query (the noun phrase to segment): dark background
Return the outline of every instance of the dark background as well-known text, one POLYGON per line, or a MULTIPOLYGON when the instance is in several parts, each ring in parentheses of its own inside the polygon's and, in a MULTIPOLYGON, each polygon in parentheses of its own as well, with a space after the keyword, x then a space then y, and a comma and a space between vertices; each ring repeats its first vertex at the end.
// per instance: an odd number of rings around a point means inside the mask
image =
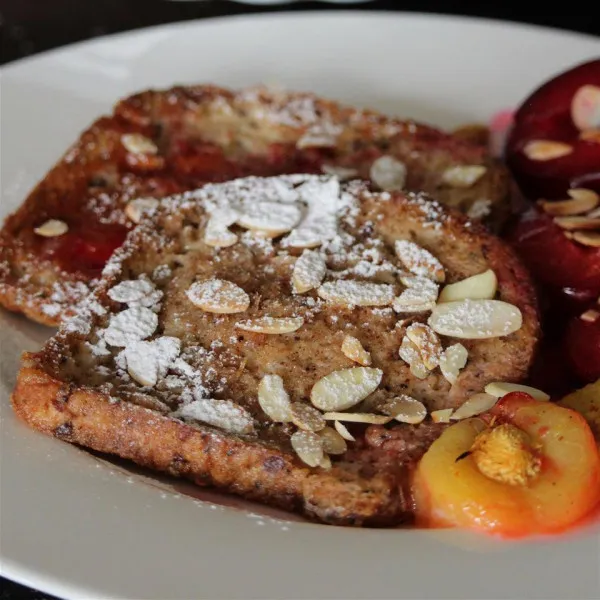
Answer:
MULTIPOLYGON (((219 0, 176 2, 165 0, 0 0, 0 62, 5 63, 39 52, 70 43, 112 33, 169 22, 244 13, 255 13, 279 10, 295 11, 323 9, 401 10, 476 16, 542 25, 577 31, 600 36, 600 22, 591 10, 594 4, 591 0, 570 0, 562 5, 563 11, 550 11, 549 3, 539 4, 539 10, 534 10, 535 3, 524 1, 511 3, 507 0, 499 0, 495 2, 423 0, 419 2, 396 0, 378 0, 362 5, 331 5, 318 2, 300 2, 289 5, 282 4, 271 7, 256 7, 219 0)), ((49 595, 0 579, 0 600, 53 600, 49 595)))

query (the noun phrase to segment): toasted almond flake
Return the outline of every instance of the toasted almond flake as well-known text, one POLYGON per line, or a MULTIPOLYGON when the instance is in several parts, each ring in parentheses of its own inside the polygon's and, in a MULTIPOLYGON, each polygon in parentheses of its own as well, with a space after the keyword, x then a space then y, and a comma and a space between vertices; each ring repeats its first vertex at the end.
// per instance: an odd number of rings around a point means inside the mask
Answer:
POLYGON ((34 233, 43 237, 49 238, 61 236, 67 232, 69 228, 67 224, 63 221, 55 219, 49 219, 40 226, 33 229, 34 233))
POLYGON ((459 165, 446 169, 442 176, 442 181, 448 185, 455 188, 469 188, 471 187, 484 176, 487 170, 485 166, 479 165, 459 165))
POLYGON ((383 370, 367 367, 355 367, 351 368, 333 371, 316 382, 311 391, 311 401, 315 407, 325 411, 334 411, 345 410, 359 403, 375 390, 380 384, 383 374, 383 370))
POLYGON ((320 462, 319 467, 324 468, 322 469, 328 470, 332 468, 332 462, 330 457, 326 454, 324 454, 323 457, 320 462))
POLYGON ((358 339, 350 335, 346 335, 342 343, 341 349, 343 354, 351 360, 361 365, 366 366, 371 365, 371 357, 370 353, 366 351, 358 339))
POLYGON ((493 270, 489 269, 484 272, 467 278, 455 283, 445 286, 440 293, 439 300, 440 303, 470 299, 490 299, 495 296, 497 289, 497 278, 493 270))
POLYGON ((564 229, 569 230, 591 230, 600 229, 600 218, 591 218, 587 216, 567 216, 563 217, 555 217, 554 222, 564 229))
POLYGON ((211 247, 229 247, 238 242, 238 236, 229 230, 229 227, 234 224, 239 217, 239 211, 230 208, 218 209, 212 212, 206 225, 204 237, 204 242, 211 247))
POLYGON ((241 434, 251 434, 254 430, 254 421, 251 414, 244 408, 230 400, 210 399, 195 400, 179 409, 173 416, 195 420, 224 430, 232 433, 241 434))
POLYGON ((600 128, 598 129, 591 129, 580 132, 579 139, 588 142, 600 143, 600 128))
POLYGON ((399 351, 400 358, 410 365, 411 364, 416 361, 421 361, 419 349, 406 335, 403 338, 399 351))
POLYGON ((488 198, 477 198, 471 205, 468 209, 466 214, 469 219, 479 220, 483 219, 488 216, 491 212, 492 201, 488 198))
POLYGON ((310 250, 304 250, 302 254, 295 262, 292 274, 292 291, 297 294, 302 294, 319 286, 325 277, 327 270, 327 266, 324 257, 318 252, 310 250))
POLYGON ((370 174, 371 179, 381 190, 388 191, 402 191, 406 185, 407 171, 406 165, 402 162, 391 156, 384 155, 375 160, 371 165, 370 174))
POLYGON ((348 180, 356 177, 360 174, 357 169, 332 165, 322 165, 322 169, 323 173, 337 177, 341 181, 348 180))
POLYGON ((547 161, 567 156, 573 152, 573 146, 562 142, 547 140, 532 140, 525 145, 523 152, 529 160, 538 161, 547 161))
POLYGON ((450 418, 452 420, 460 420, 478 415, 489 410, 497 403, 499 399, 486 393, 477 393, 469 398, 457 409, 453 412, 450 418))
POLYGON ((270 237, 275 237, 291 231, 300 221, 302 214, 301 209, 295 204, 284 204, 277 202, 255 202, 244 207, 244 210, 237 220, 237 224, 247 229, 258 231, 270 237))
POLYGON ((429 326, 421 323, 414 323, 409 326, 406 331, 406 336, 418 349, 420 358, 427 369, 431 370, 438 366, 441 354, 443 349, 438 336, 429 326))
POLYGON ((552 202, 548 201, 540 201, 539 203, 547 214, 554 216, 569 216, 578 215, 589 212, 598 206, 600 199, 597 193, 592 190, 581 188, 576 188, 567 191, 571 199, 568 200, 552 202))
POLYGON ((116 302, 127 303, 139 301, 150 294, 155 290, 155 286, 150 281, 142 279, 135 280, 126 280, 119 283, 107 291, 107 295, 116 302))
POLYGON ((453 409, 443 409, 431 412, 431 416, 434 423, 449 423, 451 416, 453 412, 453 409))
POLYGON ((432 310, 435 305, 438 296, 439 288, 437 284, 427 277, 412 276, 410 277, 402 277, 401 281, 407 287, 399 296, 394 299, 393 306, 394 311, 399 312, 418 313, 432 310))
POLYGON ((426 277, 438 283, 443 283, 445 279, 445 273, 442 265, 435 256, 428 251, 412 241, 406 240, 397 240, 395 243, 395 251, 397 256, 406 268, 414 274, 422 277, 426 277))
POLYGON ((158 358, 153 355, 147 355, 142 362, 135 359, 126 358, 127 370, 128 373, 132 379, 141 385, 149 387, 156 385, 158 378, 158 358))
POLYGON ((144 215, 153 213, 159 205, 159 200, 152 198, 138 198, 130 201, 125 208, 125 214, 134 223, 139 223, 144 215))
POLYGON ((583 245, 591 247, 600 247, 600 232, 578 231, 572 234, 572 239, 583 245))
POLYGON ((412 375, 422 380, 428 377, 430 372, 424 364, 422 360, 419 359, 410 364, 410 371, 412 375))
POLYGON ((337 306, 386 306, 392 304, 394 297, 394 290, 392 285, 358 281, 342 280, 331 281, 323 284, 318 288, 317 292, 320 297, 330 303, 337 306))
POLYGON ((347 428, 342 422, 338 421, 334 421, 334 426, 336 430, 344 440, 349 441, 357 441, 352 435, 347 428))
POLYGON ((589 309, 580 315, 581 320, 591 323, 596 322, 600 317, 600 312, 594 309, 589 309))
POLYGON ((518 307, 502 301, 485 299, 475 300, 468 299, 460 301, 437 304, 428 320, 429 325, 437 334, 464 339, 485 339, 506 336, 520 329, 522 325, 522 314, 518 307))
POLYGON ((222 314, 228 314, 242 312, 248 309, 250 302, 250 298, 243 289, 230 281, 218 279, 212 279, 195 283, 187 290, 186 294, 189 300, 196 306, 207 312, 222 314))
POLYGON ((392 417, 401 423, 416 424, 420 423, 427 417, 427 409, 423 403, 407 395, 401 395, 386 402, 382 408, 382 412, 392 417))
POLYGON ((150 341, 137 341, 129 343, 123 352, 123 357, 126 363, 127 371, 133 380, 142 385, 150 387, 155 385, 160 377, 164 377, 171 366, 180 353, 181 349, 181 342, 178 338, 163 336, 150 341))
POLYGON ((574 95, 571 104, 571 115, 573 122, 578 129, 582 131, 600 128, 600 87, 588 84, 579 88, 574 95))
POLYGON ((513 392, 523 392, 531 395, 535 400, 546 401, 550 399, 550 396, 544 392, 538 389, 525 385, 506 382, 493 382, 486 385, 485 390, 486 393, 497 398, 502 398, 507 394, 513 392))
POLYGON ((341 421, 350 422, 370 424, 384 424, 389 423, 393 418, 389 416, 366 413, 356 413, 334 412, 327 412, 322 416, 327 420, 341 421))
POLYGON ((158 148, 154 142, 147 137, 137 133, 130 134, 123 134, 121 137, 121 142, 128 153, 136 154, 149 154, 154 155, 158 153, 158 148))
POLYGON ((307 404, 299 402, 294 402, 291 406, 291 418, 293 423, 302 430, 316 432, 320 431, 325 427, 326 423, 320 411, 307 404))
POLYGON ((283 423, 292 421, 292 413, 290 399, 284 387, 282 378, 278 375, 272 374, 268 374, 263 377, 258 386, 258 402, 262 409, 272 421, 283 423))
POLYGON ((290 333, 298 330, 304 323, 304 319, 301 317, 279 318, 267 317, 259 318, 235 323, 236 328, 246 331, 273 335, 290 333))
POLYGON ((323 441, 324 450, 327 454, 340 455, 344 453, 347 449, 347 445, 345 439, 338 431, 330 427, 326 427, 320 431, 319 434, 323 441))
POLYGON ((237 235, 226 228, 213 228, 209 229, 207 226, 204 237, 204 241, 209 247, 226 248, 235 245, 239 239, 237 235))
POLYGON ((324 455, 322 438, 314 432, 300 430, 291 435, 291 443, 292 447, 298 456, 303 462, 312 467, 316 467, 320 465, 323 460, 324 455))
POLYGON ((445 349, 440 356, 439 366, 443 376, 451 385, 455 384, 461 369, 465 367, 468 357, 468 351, 462 344, 458 343, 445 349))
POLYGON ((337 144, 337 139, 340 133, 339 128, 335 128, 330 126, 331 127, 313 127, 308 129, 296 142, 296 148, 300 150, 310 148, 335 148, 337 144))

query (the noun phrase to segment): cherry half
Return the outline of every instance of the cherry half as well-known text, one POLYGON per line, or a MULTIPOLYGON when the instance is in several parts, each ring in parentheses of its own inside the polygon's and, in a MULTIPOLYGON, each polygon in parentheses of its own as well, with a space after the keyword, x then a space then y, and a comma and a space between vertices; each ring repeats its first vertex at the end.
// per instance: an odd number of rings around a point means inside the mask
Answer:
POLYGON ((568 189, 572 187, 585 187, 600 192, 600 139, 596 137, 582 139, 580 130, 575 126, 571 114, 571 107, 574 96, 584 86, 600 86, 600 58, 580 65, 557 76, 540 87, 525 100, 515 115, 513 126, 509 134, 505 152, 506 160, 523 192, 532 199, 544 198, 549 199, 564 198, 568 189), (524 152, 527 143, 538 140, 546 140, 566 143, 574 148, 570 154, 549 160, 532 160, 524 152))

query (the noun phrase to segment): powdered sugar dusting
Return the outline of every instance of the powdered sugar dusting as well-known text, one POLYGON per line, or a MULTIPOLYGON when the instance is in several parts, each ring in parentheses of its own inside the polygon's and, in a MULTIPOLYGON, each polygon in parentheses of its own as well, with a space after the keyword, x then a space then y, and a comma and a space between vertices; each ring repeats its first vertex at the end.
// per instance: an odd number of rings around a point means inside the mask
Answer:
POLYGON ((108 328, 104 332, 104 338, 109 345, 120 347, 124 347, 135 341, 142 340, 152 335, 155 331, 158 325, 158 317, 154 311, 144 307, 132 307, 111 317, 108 328))
POLYGON ((253 433, 254 427, 252 416, 241 406, 229 400, 219 400, 206 398, 193 401, 179 409, 173 416, 186 419, 191 419, 217 427, 233 433, 244 434, 253 433))

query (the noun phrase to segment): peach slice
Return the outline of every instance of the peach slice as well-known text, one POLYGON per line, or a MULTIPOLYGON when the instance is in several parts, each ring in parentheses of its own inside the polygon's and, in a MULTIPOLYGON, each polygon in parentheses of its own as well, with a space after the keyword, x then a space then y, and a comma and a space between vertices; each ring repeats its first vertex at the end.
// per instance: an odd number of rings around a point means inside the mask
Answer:
POLYGON ((496 418, 488 424, 481 418, 469 419, 450 426, 430 448, 418 465, 414 478, 414 496, 418 523, 423 526, 454 526, 471 528, 507 537, 516 537, 560 531, 580 520, 600 502, 600 457, 591 431, 583 417, 574 411, 548 402, 537 401, 526 394, 517 392, 508 394, 491 411, 496 418))

